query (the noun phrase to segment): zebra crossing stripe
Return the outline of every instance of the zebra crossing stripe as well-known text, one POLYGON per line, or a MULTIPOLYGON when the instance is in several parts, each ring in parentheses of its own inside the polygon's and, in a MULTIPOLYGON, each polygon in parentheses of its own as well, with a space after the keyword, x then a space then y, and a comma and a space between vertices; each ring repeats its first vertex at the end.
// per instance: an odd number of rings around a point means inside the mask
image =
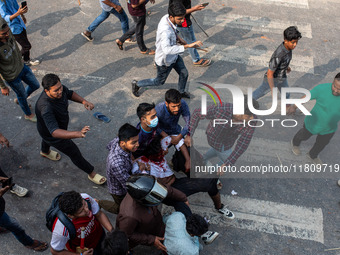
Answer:
POLYGON ((221 195, 221 202, 234 212, 235 216, 235 220, 229 220, 217 212, 213 208, 212 203, 207 203, 209 199, 208 195, 200 193, 189 197, 190 207, 193 212, 203 216, 208 216, 211 224, 217 225, 223 227, 231 227, 261 232, 269 234, 284 236, 324 243, 323 220, 322 208, 312 208, 261 200, 246 198, 235 196, 221 195))
POLYGON ((302 35, 307 38, 312 38, 312 31, 311 24, 302 22, 286 21, 274 19, 271 19, 267 17, 259 17, 247 16, 235 14, 230 14, 221 16, 211 15, 205 15, 203 23, 208 26, 219 26, 236 28, 241 29, 249 30, 253 32, 270 33, 282 34, 284 30, 288 27, 293 25, 298 27, 299 31, 301 31, 302 35))
POLYGON ((305 9, 309 9, 309 7, 308 0, 264 0, 266 1, 260 0, 239 0, 241 1, 248 2, 256 4, 267 5, 274 5, 286 7, 297 8, 305 9))

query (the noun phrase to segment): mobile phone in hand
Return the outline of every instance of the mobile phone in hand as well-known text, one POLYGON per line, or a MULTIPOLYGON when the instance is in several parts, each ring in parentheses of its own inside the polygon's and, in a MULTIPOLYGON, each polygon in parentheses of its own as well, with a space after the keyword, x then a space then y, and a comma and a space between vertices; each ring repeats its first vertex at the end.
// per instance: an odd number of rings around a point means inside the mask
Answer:
POLYGON ((9 178, 3 182, 2 183, 2 188, 5 188, 7 186, 11 186, 12 184, 12 177, 9 178))
POLYGON ((204 8, 205 7, 210 4, 209 3, 209 2, 201 4, 204 8))
POLYGON ((23 1, 22 3, 21 1, 21 8, 23 8, 27 6, 27 1, 23 1))

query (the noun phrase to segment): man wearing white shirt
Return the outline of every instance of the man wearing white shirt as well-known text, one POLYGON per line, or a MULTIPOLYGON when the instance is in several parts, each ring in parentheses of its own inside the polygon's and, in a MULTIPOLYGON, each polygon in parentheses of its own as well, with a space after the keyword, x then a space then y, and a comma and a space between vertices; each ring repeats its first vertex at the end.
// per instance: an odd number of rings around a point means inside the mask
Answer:
POLYGON ((157 78, 147 79, 139 81, 133 80, 132 85, 132 92, 134 96, 139 97, 139 92, 140 87, 155 86, 159 86, 164 84, 173 67, 179 75, 178 88, 183 98, 190 98, 190 95, 185 90, 188 77, 188 72, 182 58, 179 54, 183 53, 186 48, 197 48, 203 45, 201 41, 198 41, 188 44, 178 36, 177 26, 183 23, 185 18, 186 10, 182 3, 176 2, 169 6, 168 13, 167 15, 163 16, 158 25, 157 31, 155 60, 157 68, 157 78), (181 45, 177 45, 178 42, 181 45))

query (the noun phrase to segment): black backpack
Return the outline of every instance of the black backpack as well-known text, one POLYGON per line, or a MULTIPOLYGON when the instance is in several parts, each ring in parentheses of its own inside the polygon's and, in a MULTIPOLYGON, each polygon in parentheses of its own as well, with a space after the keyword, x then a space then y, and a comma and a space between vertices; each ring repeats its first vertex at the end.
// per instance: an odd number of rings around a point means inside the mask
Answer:
MULTIPOLYGON (((68 231, 70 236, 70 240, 76 237, 76 230, 74 225, 70 219, 60 210, 59 205, 59 199, 64 193, 65 192, 61 192, 53 199, 51 205, 47 211, 46 214, 46 225, 48 229, 52 232, 53 225, 57 217, 66 228, 68 231)), ((89 201, 85 200, 88 204, 88 207, 90 211, 91 209, 91 204, 89 201)))

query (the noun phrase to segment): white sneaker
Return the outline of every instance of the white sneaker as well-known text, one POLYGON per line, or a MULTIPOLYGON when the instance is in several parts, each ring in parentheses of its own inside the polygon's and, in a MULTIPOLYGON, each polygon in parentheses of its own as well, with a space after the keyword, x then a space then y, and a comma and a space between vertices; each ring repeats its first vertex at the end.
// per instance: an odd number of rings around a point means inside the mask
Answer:
POLYGON ((311 157, 309 153, 309 152, 306 154, 309 159, 314 163, 312 164, 318 165, 322 165, 323 164, 322 160, 318 157, 314 158, 315 159, 311 158, 311 157))
POLYGON ((10 192, 15 194, 20 197, 24 197, 28 192, 28 190, 27 189, 20 186, 16 184, 15 184, 10 191, 10 192))
POLYGON ((202 241, 206 244, 211 244, 219 235, 219 233, 217 232, 212 231, 208 231, 202 235, 201 236, 202 241))
POLYGON ((31 59, 27 61, 24 61, 24 63, 28 66, 33 66, 41 64, 40 63, 40 61, 36 59, 31 59))
POLYGON ((221 190, 223 186, 222 182, 218 179, 217 184, 217 189, 220 190, 221 190))
POLYGON ((216 211, 224 215, 226 218, 231 220, 235 218, 235 216, 233 212, 229 210, 222 204, 222 207, 220 209, 216 209, 216 211))
POLYGON ((297 146, 293 145, 293 140, 291 140, 291 146, 293 154, 297 155, 297 156, 301 155, 301 152, 299 146, 297 146))

